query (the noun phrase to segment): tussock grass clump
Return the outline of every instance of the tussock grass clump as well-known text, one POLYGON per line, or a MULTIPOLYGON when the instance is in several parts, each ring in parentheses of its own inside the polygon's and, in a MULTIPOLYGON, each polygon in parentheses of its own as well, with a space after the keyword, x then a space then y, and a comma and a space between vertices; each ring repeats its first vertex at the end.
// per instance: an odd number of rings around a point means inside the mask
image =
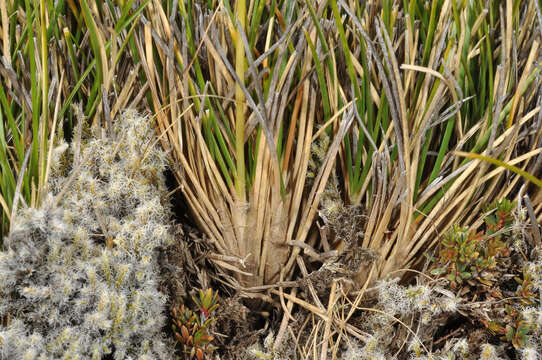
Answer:
POLYGON ((162 173, 165 166, 166 155, 154 146, 149 120, 127 110, 117 122, 110 137, 96 130, 97 138, 84 139, 80 147, 75 141, 69 155, 74 161, 63 164, 72 168, 64 177, 53 177, 52 189, 40 208, 22 209, 12 223, 10 235, 5 240, 5 250, 0 253, 0 312, 7 320, 7 325, 0 327, 0 354, 7 359, 57 359, 62 358, 101 359, 109 353, 116 359, 171 359, 172 343, 163 337, 161 331, 165 324, 166 296, 158 291, 159 274, 155 249, 172 241, 167 225, 170 214, 165 201, 166 190, 162 173))
POLYGON ((327 134, 329 142, 319 159, 320 166, 316 174, 311 169, 311 149, 321 116, 318 83, 314 81, 314 45, 317 37, 308 6, 290 1, 275 3, 238 1, 234 3, 211 1, 204 4, 179 1, 177 9, 158 3, 153 9, 166 16, 154 17, 150 7, 144 10, 151 22, 140 35, 147 42, 157 41, 157 56, 140 46, 138 54, 147 72, 153 107, 157 114, 158 128, 165 133, 163 144, 181 166, 176 175, 196 220, 216 250, 209 258, 226 274, 229 284, 250 296, 264 287, 291 278, 299 248, 290 246, 289 241, 305 242, 317 211, 319 199, 329 176, 343 135, 354 119, 354 112, 347 108, 326 114, 328 121, 333 114, 337 128, 327 134))
MULTIPOLYGON (((424 261, 423 252, 434 246, 455 222, 474 227, 480 221, 483 205, 517 192, 524 180, 518 175, 477 160, 465 160, 465 152, 500 159, 501 164, 515 164, 524 171, 539 174, 540 135, 540 38, 539 7, 536 2, 464 1, 412 1, 375 1, 369 2, 331 1, 320 4, 314 26, 323 28, 326 21, 335 21, 335 31, 319 33, 320 55, 314 61, 328 98, 322 95, 322 107, 329 103, 333 112, 351 101, 356 111, 356 118, 345 135, 336 162, 344 204, 361 206, 367 219, 360 227, 360 246, 378 251, 380 256, 374 276, 375 281, 399 269, 417 267, 424 261)), ((537 216, 540 221, 540 199, 534 195, 537 216)), ((540 191, 534 187, 532 195, 540 191)))
MULTIPOLYGON (((307 242, 319 252, 325 246, 309 233, 328 179, 336 173, 344 205, 353 205, 367 216, 357 233, 361 235, 357 245, 380 253, 372 279, 377 280, 397 270, 421 265, 424 250, 433 246, 455 221, 473 225, 482 210, 480 206, 520 188, 523 177, 465 157, 465 152, 498 159, 533 174, 540 170, 537 159, 540 154, 539 69, 536 65, 540 54, 539 7, 536 2, 464 1, 346 1, 298 2, 287 0, 268 3, 264 1, 212 1, 202 2, 177 2, 177 8, 158 2, 142 11, 149 21, 136 36, 139 42, 153 43, 153 49, 139 45, 136 50, 145 71, 164 146, 182 168, 176 174, 191 211, 217 251, 209 258, 228 275, 234 288, 254 291, 292 277, 297 256, 307 242)), ((538 196, 533 196, 537 218, 542 210, 538 196)), ((358 271, 368 273, 369 269, 363 264, 358 271)))

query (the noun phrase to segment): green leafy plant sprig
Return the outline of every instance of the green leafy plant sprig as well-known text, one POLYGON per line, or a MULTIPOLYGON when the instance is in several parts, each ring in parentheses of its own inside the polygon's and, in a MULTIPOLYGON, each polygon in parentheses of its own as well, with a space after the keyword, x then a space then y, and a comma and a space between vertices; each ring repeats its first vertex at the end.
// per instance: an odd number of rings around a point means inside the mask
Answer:
POLYGON ((493 333, 501 336, 501 340, 509 341, 516 349, 524 348, 527 343, 528 338, 533 329, 532 326, 517 309, 513 308, 510 304, 505 304, 505 310, 506 314, 503 321, 493 321, 481 320, 485 327, 493 333))
POLYGON ((455 224, 446 235, 441 244, 442 248, 436 261, 436 267, 430 272, 434 275, 444 275, 450 282, 451 287, 455 288, 464 282, 473 279, 486 286, 493 286, 492 273, 497 268, 498 262, 510 255, 511 250, 506 244, 505 235, 511 233, 505 229, 510 228, 513 222, 512 211, 514 207, 513 202, 505 199, 487 208, 491 213, 484 219, 486 226, 485 234, 481 232, 472 231, 455 224))
POLYGON ((172 328, 176 341, 176 346, 179 345, 183 353, 187 359, 194 359, 203 360, 213 352, 217 348, 210 344, 215 339, 209 332, 211 325, 216 322, 216 318, 211 315, 218 307, 218 292, 213 292, 211 288, 205 291, 200 290, 198 298, 194 297, 192 298, 197 309, 196 312, 183 305, 178 308, 172 308, 173 321, 172 328))
POLYGON ((482 324, 493 334, 510 343, 517 349, 525 347, 534 330, 534 325, 522 314, 517 305, 530 306, 537 305, 539 301, 536 291, 534 275, 528 266, 524 266, 521 271, 511 269, 509 261, 511 253, 510 241, 515 236, 513 231, 515 203, 506 199, 491 204, 485 210, 488 215, 484 218, 485 230, 478 232, 457 225, 453 226, 442 241, 438 257, 432 259, 435 264, 431 273, 446 278, 453 289, 465 285, 465 289, 468 285, 477 287, 479 296, 480 291, 485 292, 493 298, 497 298, 504 308, 500 308, 498 312, 504 314, 497 319, 479 319, 482 324), (504 299, 500 290, 495 288, 494 280, 511 271, 516 273, 515 280, 519 285, 515 293, 516 297, 509 299, 504 299))

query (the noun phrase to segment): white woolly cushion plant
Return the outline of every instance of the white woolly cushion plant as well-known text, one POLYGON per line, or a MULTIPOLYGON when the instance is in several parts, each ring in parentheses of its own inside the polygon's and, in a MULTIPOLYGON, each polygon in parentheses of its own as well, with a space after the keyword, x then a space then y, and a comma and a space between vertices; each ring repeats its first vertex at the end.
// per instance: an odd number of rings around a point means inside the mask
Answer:
MULTIPOLYGON (((422 342, 427 343, 427 336, 431 337, 436 328, 434 323, 443 314, 456 312, 460 301, 453 293, 442 288, 436 283, 405 286, 399 285, 399 278, 386 278, 379 281, 374 289, 376 297, 374 307, 376 311, 363 314, 363 323, 361 329, 370 335, 363 346, 358 349, 363 356, 359 355, 358 359, 378 359, 382 358, 391 359, 402 351, 410 354, 413 359, 436 359, 436 355, 427 352, 427 348, 422 342), (409 346, 405 346, 404 338, 402 334, 406 334, 409 346)), ((358 347, 350 348, 350 352, 358 347)), ((350 356, 345 359, 355 358, 350 356)))
POLYGON ((62 177, 58 168, 51 184, 52 191, 39 209, 30 208, 20 212, 13 222, 10 237, 5 239, 5 249, 0 254, 0 314, 5 317, 9 314, 9 325, 0 328, 0 359, 101 359, 109 353, 116 359, 168 359, 173 357, 169 341, 161 337, 161 331, 165 323, 166 296, 158 291, 159 271, 154 251, 160 246, 172 241, 168 229, 169 212, 165 199, 166 190, 163 174, 166 162, 166 155, 156 147, 148 119, 128 110, 116 121, 112 136, 91 139, 81 144, 80 150, 73 146, 73 169, 68 177, 62 177), (56 202, 55 197, 63 189, 63 195, 56 202))

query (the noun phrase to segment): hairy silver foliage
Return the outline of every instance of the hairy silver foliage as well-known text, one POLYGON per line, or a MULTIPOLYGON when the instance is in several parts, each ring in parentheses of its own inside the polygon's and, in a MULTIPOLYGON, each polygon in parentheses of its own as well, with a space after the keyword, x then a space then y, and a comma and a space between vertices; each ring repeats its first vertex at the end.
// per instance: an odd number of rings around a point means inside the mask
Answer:
POLYGON ((104 136, 84 141, 79 151, 73 147, 73 170, 63 178, 58 170, 50 185, 52 190, 39 209, 31 208, 21 211, 13 224, 10 238, 6 240, 7 248, 0 253, 0 315, 10 314, 9 326, 0 328, 0 359, 100 359, 111 353, 114 359, 172 359, 170 343, 161 334, 165 319, 166 296, 158 291, 159 272, 154 251, 160 246, 172 241, 168 229, 169 211, 165 201, 166 188, 162 173, 166 163, 165 153, 156 148, 148 119, 128 110, 117 120, 112 136, 104 136), (66 186, 66 190, 58 204, 53 198, 66 186))

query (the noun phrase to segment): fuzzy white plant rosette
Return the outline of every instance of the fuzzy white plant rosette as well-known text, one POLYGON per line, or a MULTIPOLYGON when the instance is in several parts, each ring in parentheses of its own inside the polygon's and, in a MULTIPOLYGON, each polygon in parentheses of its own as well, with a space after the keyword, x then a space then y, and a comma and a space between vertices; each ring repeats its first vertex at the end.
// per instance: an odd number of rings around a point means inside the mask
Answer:
POLYGON ((159 271, 155 253, 156 248, 172 241, 168 229, 169 211, 165 197, 166 189, 163 173, 166 163, 166 154, 156 147, 149 119, 139 116, 134 111, 127 111, 116 121, 113 136, 83 140, 80 150, 72 149, 74 169, 63 177, 58 170, 50 185, 52 190, 39 209, 29 208, 20 212, 13 223, 10 238, 5 240, 6 248, 0 254, 0 316, 9 315, 9 326, 0 328, 0 359, 102 359, 104 355, 112 354, 114 359, 171 359, 173 353, 170 341, 160 333, 165 323, 166 296, 158 291, 159 271), (66 186, 60 201, 56 203, 53 198, 66 186))

